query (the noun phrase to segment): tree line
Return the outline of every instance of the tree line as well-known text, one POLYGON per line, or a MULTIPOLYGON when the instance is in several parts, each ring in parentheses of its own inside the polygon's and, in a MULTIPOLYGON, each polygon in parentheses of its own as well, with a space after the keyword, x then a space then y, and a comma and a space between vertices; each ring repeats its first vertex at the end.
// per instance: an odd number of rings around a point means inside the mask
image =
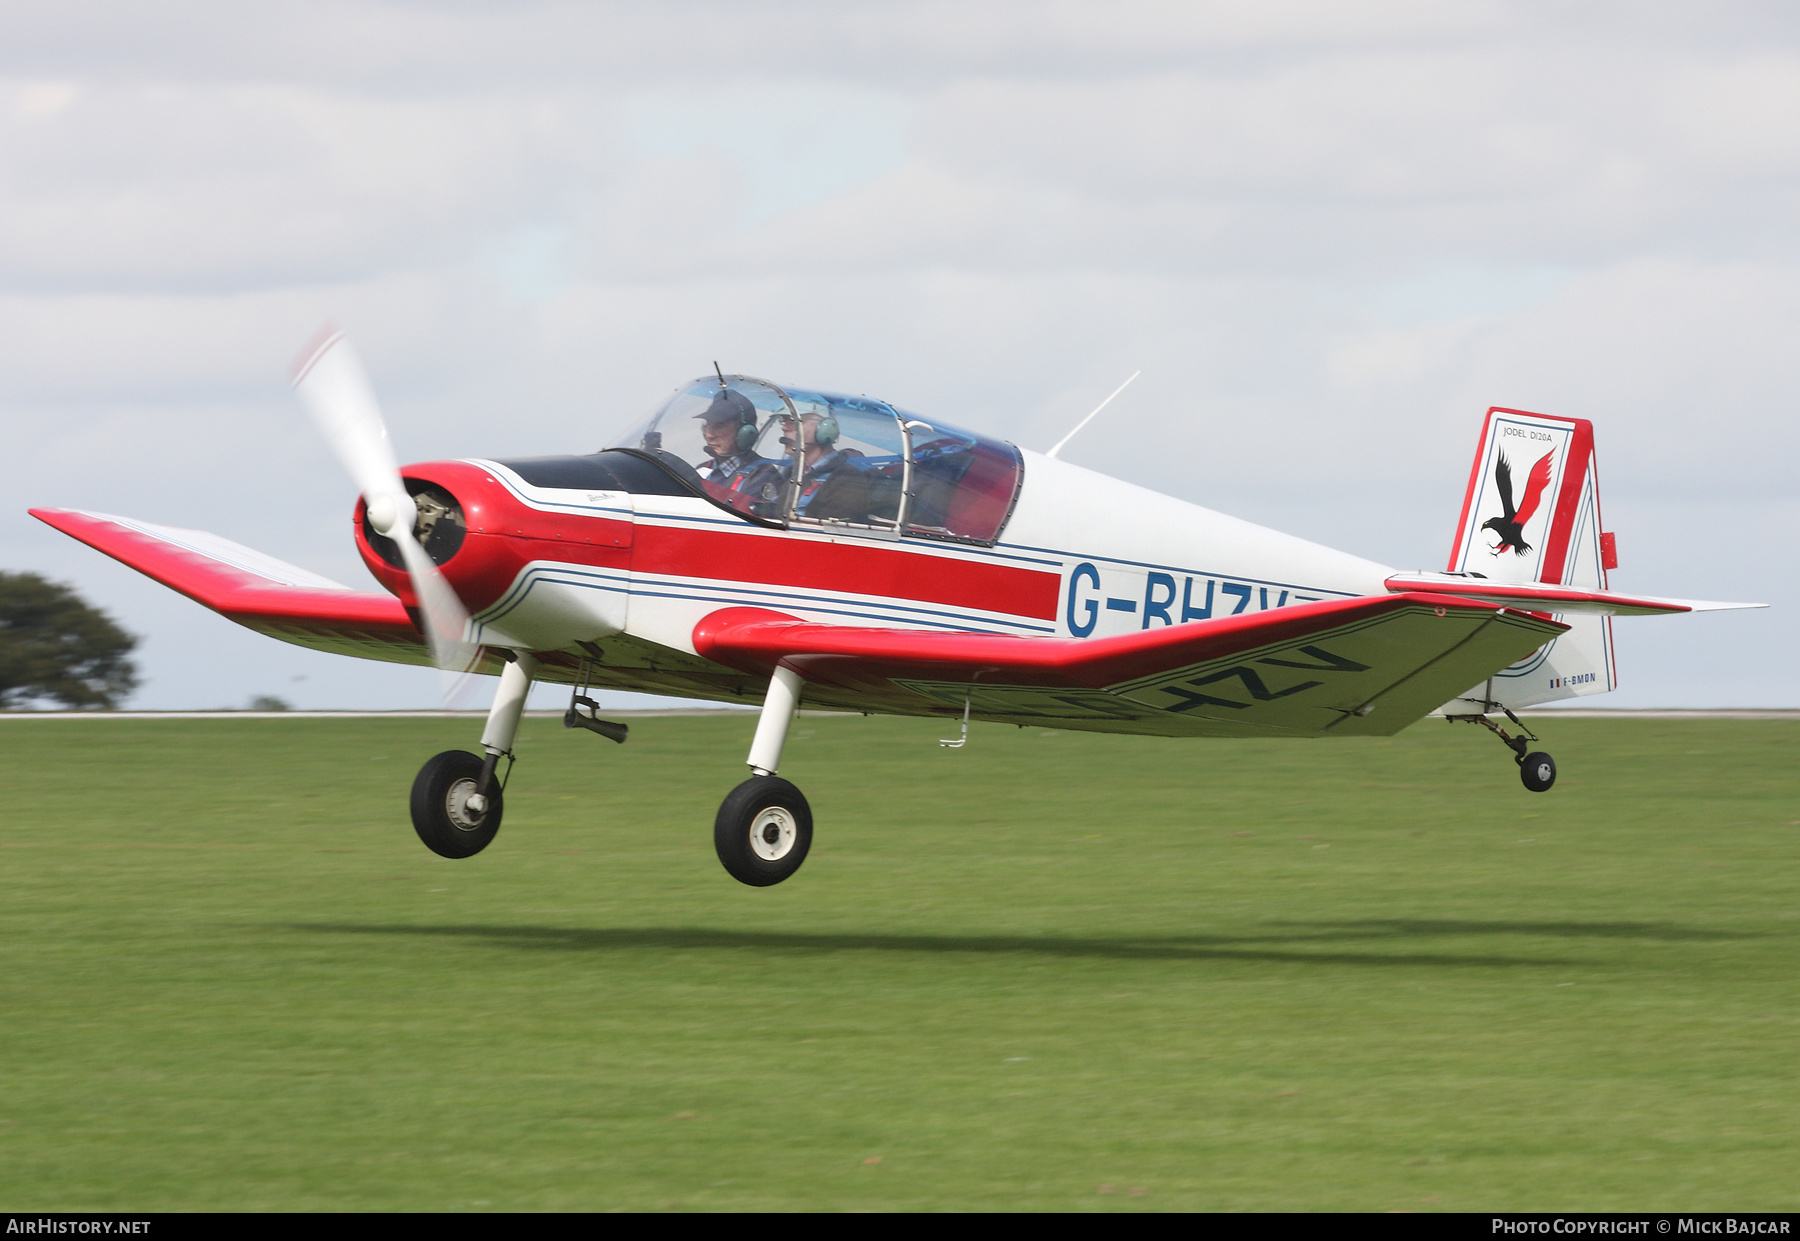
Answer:
POLYGON ((21 709, 48 702, 75 709, 117 709, 139 684, 137 669, 130 657, 139 640, 83 600, 73 589, 33 573, 0 571, 0 709, 21 709))

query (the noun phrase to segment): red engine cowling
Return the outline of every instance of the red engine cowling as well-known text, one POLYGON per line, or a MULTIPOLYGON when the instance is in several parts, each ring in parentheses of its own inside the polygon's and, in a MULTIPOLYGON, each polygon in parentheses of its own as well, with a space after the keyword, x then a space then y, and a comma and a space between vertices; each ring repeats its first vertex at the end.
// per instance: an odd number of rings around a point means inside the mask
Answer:
MULTIPOLYGON (((434 500, 460 518, 460 539, 433 528, 421 540, 471 614, 477 614, 500 598, 529 563, 547 560, 627 571, 630 564, 633 526, 629 521, 543 510, 531 506, 485 468, 461 461, 438 461, 407 465, 400 470, 426 521, 434 500)), ((374 532, 366 520, 366 502, 359 500, 353 516, 356 544, 365 564, 381 585, 410 608, 417 606, 409 577, 391 543, 374 532)))

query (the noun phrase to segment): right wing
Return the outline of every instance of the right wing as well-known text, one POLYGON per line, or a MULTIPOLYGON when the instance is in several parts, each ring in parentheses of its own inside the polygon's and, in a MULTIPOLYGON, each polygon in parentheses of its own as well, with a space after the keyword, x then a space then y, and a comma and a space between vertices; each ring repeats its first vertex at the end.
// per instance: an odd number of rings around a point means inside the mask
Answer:
POLYGON ((1432 594, 1410 593, 1314 603, 1088 640, 821 625, 762 609, 728 608, 705 617, 693 632, 701 656, 762 676, 782 664, 806 678, 805 699, 819 705, 910 714, 959 714, 967 701, 971 715, 988 720, 1104 731, 1177 735, 1390 735, 1568 630, 1564 624, 1501 606, 1432 594))
POLYGON ((204 531, 173 528, 107 514, 57 509, 32 509, 32 515, 239 624, 282 641, 323 651, 391 662, 432 665, 431 653, 423 636, 397 598, 385 593, 361 592, 204 531))

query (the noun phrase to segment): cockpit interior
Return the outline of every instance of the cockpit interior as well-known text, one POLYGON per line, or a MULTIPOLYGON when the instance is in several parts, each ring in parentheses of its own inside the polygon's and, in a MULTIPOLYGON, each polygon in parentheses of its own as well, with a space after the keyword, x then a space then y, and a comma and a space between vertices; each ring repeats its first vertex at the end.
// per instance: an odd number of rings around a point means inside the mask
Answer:
POLYGON ((986 545, 997 540, 1022 482, 1022 457, 1013 445, 912 415, 877 399, 779 385, 746 376, 716 374, 685 385, 609 446, 609 451, 650 458, 687 484, 689 490, 760 524, 841 529, 874 537, 917 537, 986 545))

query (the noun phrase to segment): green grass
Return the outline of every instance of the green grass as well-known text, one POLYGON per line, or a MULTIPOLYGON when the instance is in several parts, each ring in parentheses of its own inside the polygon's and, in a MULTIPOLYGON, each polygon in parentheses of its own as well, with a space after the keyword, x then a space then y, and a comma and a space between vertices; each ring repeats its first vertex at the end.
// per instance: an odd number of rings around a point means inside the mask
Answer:
POLYGON ((468 720, 0 721, 9 809, 0 842, 0 1201, 10 1210, 349 1209, 1795 1209, 1800 1206, 1800 722, 1565 720, 1542 724, 1563 774, 1549 795, 1525 793, 1503 748, 1472 728, 1429 723, 1388 741, 1191 743, 976 726, 966 751, 939 751, 931 721, 802 717, 782 771, 810 794, 819 826, 812 857, 789 884, 753 891, 728 879, 710 850, 713 809, 742 772, 748 718, 645 718, 626 747, 527 720, 503 831, 478 859, 437 860, 413 838, 404 807, 413 771, 436 750, 473 744, 468 720))

